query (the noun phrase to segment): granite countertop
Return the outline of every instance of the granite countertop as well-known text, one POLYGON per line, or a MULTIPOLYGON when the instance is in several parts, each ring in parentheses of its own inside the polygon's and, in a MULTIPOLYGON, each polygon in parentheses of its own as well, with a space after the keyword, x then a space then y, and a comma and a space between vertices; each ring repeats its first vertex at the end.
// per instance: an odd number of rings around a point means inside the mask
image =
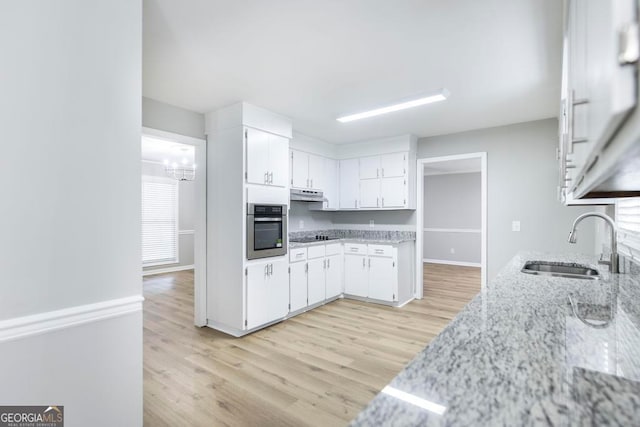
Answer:
POLYGON ((598 265, 593 257, 526 252, 520 252, 453 320, 352 422, 352 426, 477 425, 640 425, 640 274, 608 274, 606 266, 598 265), (586 264, 599 270, 603 280, 586 280, 524 274, 519 271, 527 260, 559 261, 586 264))
POLYGON ((356 238, 338 238, 330 240, 321 240, 310 242, 293 242, 289 241, 289 248, 305 247, 317 245, 336 243, 351 243, 374 244, 398 244, 410 241, 415 241, 415 238, 411 239, 410 238, 398 239, 378 239, 356 238))
POLYGON ((414 231, 408 231, 366 230, 319 230, 313 231, 294 232, 289 234, 289 248, 313 246, 313 245, 348 242, 353 243, 376 244, 398 244, 410 241, 415 241, 416 237, 414 231), (291 239, 302 238, 312 238, 316 235, 330 236, 333 240, 321 240, 309 242, 292 242, 291 239))

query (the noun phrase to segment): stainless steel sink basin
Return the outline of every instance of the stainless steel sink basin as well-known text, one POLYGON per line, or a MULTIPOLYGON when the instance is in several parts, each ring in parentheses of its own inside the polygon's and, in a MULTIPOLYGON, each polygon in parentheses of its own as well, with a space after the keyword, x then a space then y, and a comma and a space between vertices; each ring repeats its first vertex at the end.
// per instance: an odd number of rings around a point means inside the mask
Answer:
POLYGON ((528 274, 545 275, 560 277, 584 279, 597 280, 601 277, 598 270, 583 265, 571 263, 567 263, 544 261, 526 261, 521 271, 528 274))

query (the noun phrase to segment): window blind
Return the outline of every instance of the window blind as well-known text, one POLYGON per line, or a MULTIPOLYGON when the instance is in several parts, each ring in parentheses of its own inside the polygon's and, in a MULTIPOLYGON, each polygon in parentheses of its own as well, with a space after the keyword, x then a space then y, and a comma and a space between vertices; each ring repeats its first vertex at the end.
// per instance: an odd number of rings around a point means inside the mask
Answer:
POLYGON ((169 264, 178 262, 178 182, 164 177, 142 176, 142 258, 143 266, 169 264))
POLYGON ((621 254, 631 258, 636 262, 640 262, 640 198, 626 198, 616 200, 616 220, 618 228, 618 249, 621 254))

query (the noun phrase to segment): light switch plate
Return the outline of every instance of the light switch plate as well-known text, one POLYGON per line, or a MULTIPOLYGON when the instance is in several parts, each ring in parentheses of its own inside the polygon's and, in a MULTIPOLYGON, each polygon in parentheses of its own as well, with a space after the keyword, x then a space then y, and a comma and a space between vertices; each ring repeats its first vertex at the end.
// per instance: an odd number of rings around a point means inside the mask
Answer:
POLYGON ((516 220, 512 221, 512 231, 515 232, 520 232, 521 230, 521 225, 519 220, 516 220))

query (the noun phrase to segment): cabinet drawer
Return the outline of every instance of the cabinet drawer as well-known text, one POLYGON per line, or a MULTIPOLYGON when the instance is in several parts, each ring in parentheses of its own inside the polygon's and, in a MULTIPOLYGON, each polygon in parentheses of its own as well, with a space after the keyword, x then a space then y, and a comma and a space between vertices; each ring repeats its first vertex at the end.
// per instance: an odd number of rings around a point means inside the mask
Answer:
POLYGON ((330 244, 326 245, 326 251, 325 255, 327 256, 336 255, 340 255, 342 251, 341 250, 342 245, 339 243, 333 243, 335 244, 330 244))
POLYGON ((315 246, 312 246, 308 247, 308 259, 320 258, 325 256, 325 246, 323 245, 319 245, 315 246))
POLYGON ((290 250, 290 262, 294 262, 303 261, 307 259, 307 248, 293 248, 291 249, 290 250))
POLYGON ((393 255, 393 246, 387 245, 375 245, 371 244, 369 245, 368 246, 368 255, 388 257, 392 257, 393 255))
POLYGON ((363 244, 347 243, 344 246, 345 254, 357 254, 366 255, 367 251, 367 245, 363 244))

